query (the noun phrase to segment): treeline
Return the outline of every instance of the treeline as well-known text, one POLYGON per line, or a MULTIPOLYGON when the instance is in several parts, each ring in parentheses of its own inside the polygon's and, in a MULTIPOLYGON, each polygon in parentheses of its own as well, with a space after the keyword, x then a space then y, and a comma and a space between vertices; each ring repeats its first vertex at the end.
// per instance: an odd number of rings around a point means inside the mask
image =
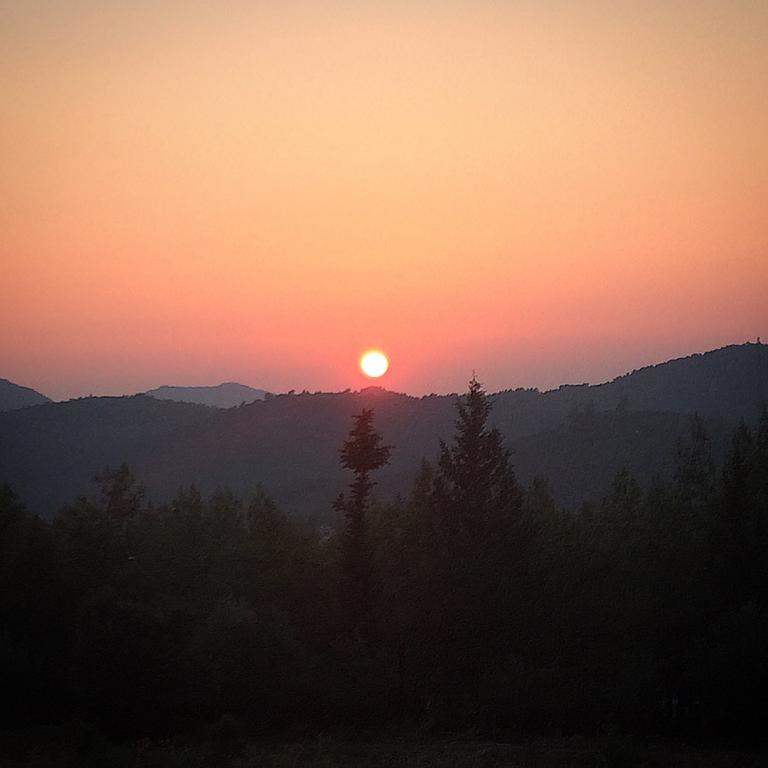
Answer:
POLYGON ((326 536, 287 518, 260 489, 246 502, 223 491, 206 498, 190 487, 166 505, 150 506, 126 465, 98 475, 101 503, 79 499, 48 522, 29 515, 8 487, 0 490, 0 664, 2 728, 11 730, 75 720, 93 723, 112 739, 155 738, 198 731, 224 719, 256 737, 328 729, 416 727, 430 732, 466 730, 502 736, 602 733, 612 729, 693 737, 759 738, 768 712, 768 411, 753 429, 740 425, 723 468, 715 468, 706 432, 696 418, 678 446, 674 477, 645 491, 625 472, 616 477, 611 495, 576 512, 556 508, 544 479, 519 488, 501 436, 487 424, 490 404, 476 380, 459 403, 455 436, 432 463, 424 462, 410 496, 386 504, 373 501, 375 471, 390 458, 370 410, 359 414, 341 451, 341 462, 354 473, 349 493, 336 500, 337 528, 326 536))

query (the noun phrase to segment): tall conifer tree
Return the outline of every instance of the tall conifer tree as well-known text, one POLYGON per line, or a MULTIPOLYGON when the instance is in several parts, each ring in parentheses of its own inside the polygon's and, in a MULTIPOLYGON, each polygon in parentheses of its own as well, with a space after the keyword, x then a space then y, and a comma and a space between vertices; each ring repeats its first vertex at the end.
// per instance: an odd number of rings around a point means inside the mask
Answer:
POLYGON ((354 479, 350 486, 350 497, 340 495, 334 504, 334 508, 345 516, 341 542, 341 561, 342 595, 353 624, 359 625, 370 609, 372 582, 371 556, 366 533, 366 515, 370 502, 370 495, 375 483, 370 476, 372 472, 388 463, 392 447, 383 444, 382 434, 373 428, 373 410, 363 408, 360 414, 354 416, 354 426, 340 450, 341 464, 354 473, 354 479))

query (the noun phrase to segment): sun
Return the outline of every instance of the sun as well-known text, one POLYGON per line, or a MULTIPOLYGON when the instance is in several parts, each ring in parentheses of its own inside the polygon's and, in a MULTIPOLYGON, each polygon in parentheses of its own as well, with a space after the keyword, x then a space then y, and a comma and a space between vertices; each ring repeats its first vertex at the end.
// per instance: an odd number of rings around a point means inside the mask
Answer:
POLYGON ((386 355, 382 352, 378 350, 368 350, 360 357, 360 368, 365 375, 372 378, 378 378, 384 375, 387 371, 389 367, 389 361, 386 355))

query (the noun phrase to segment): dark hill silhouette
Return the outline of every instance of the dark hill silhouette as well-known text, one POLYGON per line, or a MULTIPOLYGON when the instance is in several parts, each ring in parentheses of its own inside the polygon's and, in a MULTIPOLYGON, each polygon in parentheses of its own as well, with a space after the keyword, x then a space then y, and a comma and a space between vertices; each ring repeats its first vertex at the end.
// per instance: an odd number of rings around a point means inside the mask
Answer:
POLYGON ((0 411, 8 411, 51 402, 49 398, 33 389, 16 384, 6 379, 0 379, 0 411))
MULTIPOLYGON (((571 508, 576 508, 586 500, 597 501, 610 493, 615 475, 624 468, 646 488, 657 478, 669 479, 672 474, 676 442, 689 431, 690 417, 681 413, 651 412, 628 412, 584 414, 555 429, 521 437, 510 442, 517 476, 525 482, 538 475, 548 478, 551 491, 557 501, 571 508)), ((727 421, 709 419, 706 425, 712 441, 713 456, 719 461, 725 453, 731 434, 727 421)))
MULTIPOLYGON (((407 490, 421 457, 435 458, 440 440, 453 434, 455 395, 414 397, 371 388, 358 392, 277 395, 237 408, 221 410, 140 396, 121 398, 88 398, 0 415, 0 481, 8 481, 32 509, 48 516, 75 495, 94 492, 89 480, 101 466, 127 461, 155 500, 170 497, 179 487, 193 483, 205 491, 224 486, 238 493, 251 491, 259 482, 289 511, 322 520, 330 514, 331 501, 348 481, 340 468, 337 451, 348 431, 352 416, 364 407, 374 407, 377 428, 394 448, 390 465, 380 471, 376 491, 381 498, 407 490)), ((558 501, 573 506, 606 493, 616 471, 624 467, 644 483, 668 471, 676 439, 685 429, 688 414, 698 412, 709 424, 715 438, 743 419, 754 422, 761 402, 768 399, 768 353, 763 345, 745 344, 649 367, 597 386, 566 386, 543 394, 535 390, 504 391, 493 396, 492 422, 500 428, 513 452, 513 462, 523 482, 535 474, 548 475, 558 501)))
POLYGON ((536 390, 508 390, 495 395, 494 419, 505 434, 515 437, 555 428, 577 413, 587 411, 646 411, 678 413, 698 413, 707 419, 724 420, 730 423, 755 419, 761 404, 768 396, 768 346, 760 343, 748 343, 735 345, 642 368, 605 383, 596 385, 564 385, 555 390, 541 393, 536 390))
POLYGON ((0 415, 0 475, 15 488, 32 510, 48 516, 64 503, 93 490, 91 481, 96 471, 107 465, 117 466, 124 461, 137 465, 157 441, 168 440, 182 428, 203 428, 218 411, 204 406, 161 401, 142 395, 130 397, 89 397, 9 412, 0 415))
POLYGON ((265 396, 265 391, 234 382, 228 382, 213 386, 169 386, 165 385, 143 393, 157 399, 199 404, 222 408, 228 408, 258 400, 263 400, 265 396))
POLYGON ((386 496, 409 487, 413 471, 423 456, 433 456, 437 451, 439 438, 453 432, 453 397, 416 398, 370 387, 360 392, 281 395, 222 413, 203 431, 192 428, 184 430, 173 443, 158 444, 155 452, 135 471, 164 497, 175 490, 180 482, 195 482, 203 491, 222 486, 243 493, 262 482, 270 494, 288 509, 320 519, 330 511, 330 503, 348 480, 339 465, 338 449, 348 432, 352 416, 364 407, 374 409, 377 427, 395 447, 390 464, 379 473, 379 495, 386 496))

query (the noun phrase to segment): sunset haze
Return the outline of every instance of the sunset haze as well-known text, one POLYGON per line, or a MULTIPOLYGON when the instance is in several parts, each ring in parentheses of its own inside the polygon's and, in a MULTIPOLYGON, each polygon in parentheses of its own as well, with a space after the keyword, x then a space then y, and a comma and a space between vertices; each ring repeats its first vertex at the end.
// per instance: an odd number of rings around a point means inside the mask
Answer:
POLYGON ((272 391, 358 388, 366 385, 357 359, 368 348, 382 349, 392 361, 383 386, 411 393, 461 391, 474 370, 489 389, 606 380, 638 365, 768 335, 768 4, 761 2, 333 2, 0 2, 0 168, 1 375, 56 398, 141 391, 162 384, 207 384, 234 380, 272 391))

